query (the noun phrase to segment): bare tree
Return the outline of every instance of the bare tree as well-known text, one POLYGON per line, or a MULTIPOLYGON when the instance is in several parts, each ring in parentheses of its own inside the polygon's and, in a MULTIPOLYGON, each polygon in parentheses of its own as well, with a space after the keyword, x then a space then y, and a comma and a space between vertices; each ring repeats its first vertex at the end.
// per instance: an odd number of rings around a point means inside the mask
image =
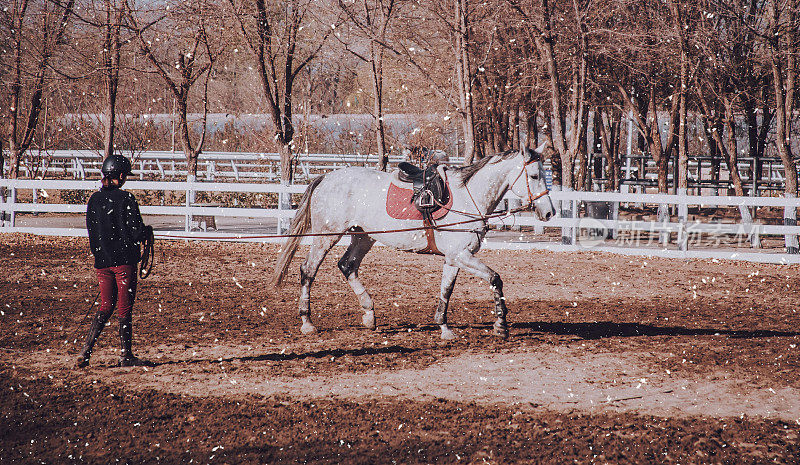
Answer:
POLYGON ((10 60, 2 66, 10 70, 3 77, 4 100, 8 102, 4 112, 7 126, 5 135, 10 155, 9 177, 17 178, 22 157, 32 144, 39 122, 39 118, 43 108, 43 96, 49 79, 53 57, 57 50, 63 43, 74 4, 74 0, 69 0, 63 3, 45 1, 15 0, 3 13, 3 35, 7 37, 10 54, 4 54, 3 61, 10 60))
POLYGON ((553 183, 564 189, 573 189, 575 160, 581 147, 581 137, 585 129, 587 118, 587 85, 589 46, 585 21, 588 4, 585 0, 574 0, 569 4, 568 11, 557 10, 557 3, 550 0, 542 0, 540 8, 536 11, 533 5, 524 5, 521 1, 507 0, 509 4, 525 21, 547 75, 550 100, 549 136, 553 147, 559 156, 561 167, 554 166, 553 175, 553 183), (555 17, 562 18, 570 17, 573 21, 570 27, 577 36, 573 45, 577 51, 564 59, 558 59, 556 47, 556 40, 567 36, 556 32, 555 17))
POLYGON ((601 150, 606 161, 606 171, 604 174, 607 179, 606 186, 608 190, 618 191, 621 184, 619 147, 621 131, 621 111, 613 106, 608 106, 599 109, 600 115, 600 119, 599 123, 596 127, 600 134, 601 150))
POLYGON ((114 153, 115 141, 117 94, 120 80, 120 58, 122 45, 121 30, 125 10, 121 0, 104 0, 105 16, 102 26, 103 34, 102 69, 105 87, 105 97, 104 140, 103 157, 107 158, 114 153))
POLYGON ((660 2, 645 0, 630 0, 621 4, 614 14, 619 23, 618 27, 607 31, 607 44, 602 51, 606 58, 618 63, 605 69, 607 89, 617 90, 612 102, 623 110, 630 112, 650 154, 656 165, 658 190, 662 193, 668 193, 668 164, 678 140, 678 124, 680 105, 680 81, 676 82, 675 63, 680 61, 675 56, 677 50, 671 43, 672 37, 664 32, 670 30, 668 13, 660 2), (667 117, 666 137, 662 139, 660 112, 667 117))
MULTIPOLYGON (((120 81, 121 55, 122 47, 129 40, 122 37, 125 12, 125 0, 88 0, 80 3, 73 12, 82 33, 76 35, 70 49, 78 59, 62 72, 74 73, 73 80, 81 80, 90 85, 98 86, 95 77, 99 74, 104 94, 101 100, 103 118, 89 123, 102 125, 102 133, 98 137, 102 142, 102 157, 106 158, 114 153, 117 128, 117 106, 120 81), (88 30, 81 27, 88 26, 88 30)), ((94 102, 84 102, 90 105, 94 102)))
POLYGON ((178 120, 178 134, 188 167, 187 172, 190 180, 196 179, 198 159, 203 147, 207 131, 208 99, 208 85, 212 69, 220 51, 213 43, 209 31, 213 31, 214 27, 208 24, 209 18, 215 17, 211 13, 212 5, 205 0, 194 0, 190 2, 177 2, 153 11, 143 9, 137 10, 127 3, 126 14, 129 25, 134 31, 138 39, 141 52, 147 59, 157 74, 161 77, 174 98, 178 120), (203 78, 201 95, 202 111, 200 134, 196 139, 193 138, 188 115, 192 89, 201 77, 203 78), (172 48, 164 47, 164 43, 170 43, 172 48), (172 59, 172 53, 176 53, 177 57, 172 59))
MULTIPOLYGON (((754 70, 755 63, 752 56, 747 56, 746 47, 753 42, 752 33, 746 28, 742 28, 738 22, 723 14, 699 15, 698 37, 692 43, 699 52, 698 61, 698 71, 694 78, 694 95, 699 104, 699 110, 709 125, 708 133, 710 146, 723 154, 730 174, 731 183, 736 195, 744 195, 744 188, 738 166, 738 153, 736 127, 735 123, 737 102, 746 108, 753 98, 753 89, 748 87, 754 83, 754 70)), ((709 8, 708 4, 699 8, 709 8)), ((754 111, 751 102, 749 108, 754 111)))
POLYGON ((790 146, 792 116, 795 103, 797 68, 797 55, 800 50, 798 30, 800 26, 800 0, 770 0, 767 5, 768 25, 764 39, 767 46, 767 55, 772 73, 773 89, 775 106, 776 130, 775 141, 778 153, 784 166, 785 182, 785 195, 793 197, 797 195, 798 180, 796 164, 790 146))
POLYGON ((388 43, 387 34, 397 6, 396 0, 362 0, 358 2, 346 2, 342 0, 338 0, 339 7, 346 15, 349 20, 360 32, 360 36, 368 41, 369 47, 369 54, 361 53, 358 48, 346 43, 339 34, 335 35, 350 53, 357 57, 362 61, 370 65, 373 88, 373 117, 375 121, 375 126, 379 166, 379 170, 386 171, 388 163, 388 155, 386 151, 386 133, 384 121, 384 76, 383 67, 385 51, 384 44, 388 43))
POLYGON ((425 89, 460 116, 465 141, 464 164, 472 163, 478 152, 473 88, 475 84, 477 66, 472 63, 473 50, 483 47, 489 48, 491 44, 480 44, 471 37, 475 22, 474 13, 467 0, 454 0, 454 3, 421 2, 403 2, 411 6, 398 11, 395 23, 405 25, 396 28, 392 43, 382 42, 383 46, 402 63, 410 68, 406 73, 414 73, 419 86, 425 89))
POLYGON ((687 36, 690 32, 690 26, 685 14, 686 4, 680 0, 669 0, 669 9, 673 25, 674 33, 677 39, 679 59, 679 73, 676 93, 678 100, 678 159, 675 183, 677 192, 683 194, 687 193, 688 185, 688 163, 689 159, 687 127, 688 99, 689 94, 688 89, 690 75, 689 64, 689 49, 687 36))
POLYGON ((294 135, 293 110, 293 99, 296 79, 303 68, 316 58, 331 33, 337 28, 338 18, 327 25, 309 14, 315 2, 308 0, 292 0, 269 2, 256 0, 252 3, 238 0, 228 0, 242 37, 252 53, 256 70, 262 86, 263 96, 271 116, 276 140, 280 145, 281 169, 281 182, 286 185, 291 184, 293 177, 293 153, 292 144, 294 135))
POLYGON ((459 101, 458 111, 462 116, 462 125, 465 146, 464 153, 464 164, 470 164, 474 160, 476 140, 475 135, 473 87, 474 77, 471 64, 470 53, 470 9, 468 0, 454 0, 455 45, 456 85, 459 101))

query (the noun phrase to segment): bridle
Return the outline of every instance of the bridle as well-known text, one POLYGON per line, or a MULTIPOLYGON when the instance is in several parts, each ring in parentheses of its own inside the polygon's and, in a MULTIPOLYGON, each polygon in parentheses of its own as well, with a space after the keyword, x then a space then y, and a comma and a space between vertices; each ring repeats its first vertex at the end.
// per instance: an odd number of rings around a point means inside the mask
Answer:
MULTIPOLYGON (((538 194, 534 194, 531 189, 530 182, 530 177, 526 175, 525 177, 529 203, 532 210, 535 208, 534 202, 538 199, 545 196, 549 194, 549 189, 546 189, 538 194)), ((529 161, 524 163, 520 172, 511 184, 512 187, 516 183, 520 176, 526 173, 527 166, 534 163, 541 163, 541 160, 538 158, 534 158, 529 161)), ((541 166, 540 167, 540 176, 542 171, 541 166)))
MULTIPOLYGON (((549 188, 535 195, 531 189, 529 176, 525 176, 529 205, 525 207, 514 208, 504 213, 504 215, 509 215, 521 212, 528 208, 534 211, 535 207, 534 201, 549 194, 549 188)), ((496 215, 489 215, 475 214, 463 211, 455 210, 446 206, 435 200, 434 201, 440 208, 445 208, 450 212, 461 214, 469 217, 483 220, 487 220, 496 215)), ((541 163, 541 158, 534 158, 524 163, 520 172, 509 185, 513 186, 517 181, 526 171, 527 166, 534 163, 541 163)), ((480 210, 466 183, 464 186, 467 193, 478 213, 480 210)), ((540 164, 540 173, 543 171, 540 164)), ((441 229, 437 227, 434 229, 441 229)))

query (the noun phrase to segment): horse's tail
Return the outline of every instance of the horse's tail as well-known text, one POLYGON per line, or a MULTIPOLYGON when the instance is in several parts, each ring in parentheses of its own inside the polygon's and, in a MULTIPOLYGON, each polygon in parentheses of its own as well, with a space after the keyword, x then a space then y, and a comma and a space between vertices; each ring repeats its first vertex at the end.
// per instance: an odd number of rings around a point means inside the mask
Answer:
POLYGON ((312 194, 324 177, 324 175, 316 178, 309 184, 301 200, 291 225, 290 236, 282 249, 275 267, 275 271, 272 281, 273 286, 279 286, 282 282, 301 241, 303 236, 311 227, 311 222, 310 207, 312 194))

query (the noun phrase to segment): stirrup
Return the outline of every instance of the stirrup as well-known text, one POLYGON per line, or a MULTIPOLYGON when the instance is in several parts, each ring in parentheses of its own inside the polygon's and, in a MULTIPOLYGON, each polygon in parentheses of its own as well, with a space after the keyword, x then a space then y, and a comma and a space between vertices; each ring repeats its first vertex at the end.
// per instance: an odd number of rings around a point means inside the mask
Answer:
POLYGON ((433 193, 428 189, 422 189, 419 194, 417 204, 421 208, 430 208, 436 206, 433 193))

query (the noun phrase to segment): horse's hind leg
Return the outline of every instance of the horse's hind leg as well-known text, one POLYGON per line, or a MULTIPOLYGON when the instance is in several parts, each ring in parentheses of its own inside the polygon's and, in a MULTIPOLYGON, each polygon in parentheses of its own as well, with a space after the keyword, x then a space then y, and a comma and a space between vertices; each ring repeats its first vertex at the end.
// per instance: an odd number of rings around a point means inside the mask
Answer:
POLYGON ((310 310, 310 288, 314 280, 319 267, 330 249, 337 242, 341 236, 319 236, 314 238, 308 255, 300 268, 301 286, 299 300, 299 314, 302 322, 301 331, 304 335, 317 331, 311 321, 310 310))
POLYGON ((447 311, 450 299, 459 270, 459 268, 451 264, 445 263, 443 269, 439 303, 434 318, 435 323, 441 326, 441 338, 447 340, 456 338, 447 325, 447 311))
POLYGON ((507 308, 505 304, 505 298, 503 294, 503 284, 499 274, 490 268, 468 251, 464 250, 456 256, 454 263, 459 267, 489 282, 494 295, 495 309, 495 314, 497 318, 494 324, 494 333, 499 336, 504 337, 508 337, 508 328, 506 320, 507 308))
POLYGON ((355 234, 351 236, 352 241, 345 253, 338 262, 338 266, 347 281, 355 293, 364 312, 362 319, 363 325, 369 329, 376 329, 373 300, 358 277, 358 270, 362 260, 369 251, 375 242, 372 238, 362 234, 355 234))

